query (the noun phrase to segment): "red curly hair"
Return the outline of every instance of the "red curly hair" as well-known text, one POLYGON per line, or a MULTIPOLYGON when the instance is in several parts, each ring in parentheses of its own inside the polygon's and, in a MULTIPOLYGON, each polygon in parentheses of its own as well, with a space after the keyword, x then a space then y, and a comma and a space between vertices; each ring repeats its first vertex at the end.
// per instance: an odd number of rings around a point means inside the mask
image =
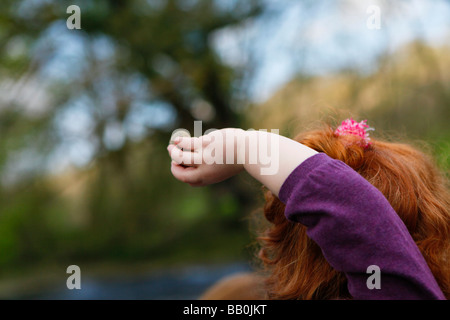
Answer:
MULTIPOLYGON (((383 193, 393 208, 405 224, 429 266, 445 296, 450 298, 450 200, 447 180, 428 156, 409 145, 372 140, 369 148, 363 148, 357 144, 350 144, 341 137, 336 136, 332 128, 328 126, 324 129, 307 132, 296 137, 295 140, 309 147, 347 164, 383 193)), ((347 289, 347 281, 345 275, 333 269, 325 259, 318 245, 307 236, 305 226, 287 220, 284 215, 284 204, 269 191, 265 191, 264 216, 271 225, 258 236, 261 246, 258 255, 263 264, 266 277, 266 298, 273 299, 334 299, 351 298, 347 289)))

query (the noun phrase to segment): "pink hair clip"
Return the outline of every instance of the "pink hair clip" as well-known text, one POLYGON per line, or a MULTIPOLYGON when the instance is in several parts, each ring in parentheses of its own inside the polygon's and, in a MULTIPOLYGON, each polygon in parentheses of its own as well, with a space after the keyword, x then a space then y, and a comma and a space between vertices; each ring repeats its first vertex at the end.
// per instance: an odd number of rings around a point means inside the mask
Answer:
POLYGON ((371 143, 368 132, 375 129, 371 128, 366 124, 367 120, 364 120, 358 123, 351 118, 343 121, 341 125, 337 127, 334 133, 338 136, 346 136, 350 135, 357 136, 361 138, 361 147, 365 148, 369 147, 371 143))

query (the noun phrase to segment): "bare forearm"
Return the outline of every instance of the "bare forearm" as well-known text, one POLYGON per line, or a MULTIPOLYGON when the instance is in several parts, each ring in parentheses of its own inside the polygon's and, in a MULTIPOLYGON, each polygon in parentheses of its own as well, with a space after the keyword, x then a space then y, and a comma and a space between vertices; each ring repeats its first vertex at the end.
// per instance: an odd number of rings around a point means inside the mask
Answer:
POLYGON ((245 142, 245 160, 243 164, 244 168, 250 175, 263 184, 273 193, 278 196, 279 191, 283 183, 292 171, 305 160, 318 152, 304 145, 293 140, 274 133, 261 131, 245 131, 241 130, 237 132, 240 136, 237 148, 243 150, 242 143, 245 142), (257 159, 257 161, 250 161, 253 160, 257 159))

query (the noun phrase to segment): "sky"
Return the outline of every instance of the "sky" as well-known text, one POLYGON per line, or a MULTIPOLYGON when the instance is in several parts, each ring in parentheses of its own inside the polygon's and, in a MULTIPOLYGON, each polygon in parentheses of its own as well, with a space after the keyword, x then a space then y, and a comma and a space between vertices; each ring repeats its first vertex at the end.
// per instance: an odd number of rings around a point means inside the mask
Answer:
MULTIPOLYGON (((335 72, 342 68, 350 66, 364 72, 374 71, 377 56, 384 52, 392 52, 416 38, 420 38, 433 45, 450 44, 450 2, 442 0, 422 0, 400 1, 362 0, 321 1, 311 7, 305 6, 304 2, 284 0, 284 9, 278 12, 271 17, 265 16, 249 24, 246 28, 237 30, 227 29, 216 35, 215 44, 223 59, 233 66, 247 63, 247 52, 252 52, 257 60, 258 66, 250 88, 250 98, 257 103, 267 99, 300 71, 307 74, 320 75, 335 72), (368 29, 367 22, 374 15, 372 11, 366 12, 370 6, 378 6, 380 15, 380 29, 368 29)), ((268 0, 269 6, 278 7, 281 1, 268 0)))

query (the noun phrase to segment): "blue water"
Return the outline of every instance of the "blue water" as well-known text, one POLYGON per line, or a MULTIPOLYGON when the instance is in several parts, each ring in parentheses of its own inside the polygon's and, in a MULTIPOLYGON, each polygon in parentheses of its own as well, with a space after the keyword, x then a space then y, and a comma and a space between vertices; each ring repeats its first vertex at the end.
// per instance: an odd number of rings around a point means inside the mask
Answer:
POLYGON ((114 300, 118 299, 123 300, 169 300, 196 299, 211 285, 223 277, 237 272, 250 271, 250 267, 244 263, 235 263, 219 266, 193 266, 180 269, 164 270, 159 271, 146 275, 132 276, 134 275, 122 275, 115 277, 103 277, 99 278, 89 277, 82 277, 81 284, 81 289, 76 289, 68 290, 65 283, 58 287, 49 288, 40 292, 30 293, 17 297, 13 297, 14 299, 67 300, 114 300))

